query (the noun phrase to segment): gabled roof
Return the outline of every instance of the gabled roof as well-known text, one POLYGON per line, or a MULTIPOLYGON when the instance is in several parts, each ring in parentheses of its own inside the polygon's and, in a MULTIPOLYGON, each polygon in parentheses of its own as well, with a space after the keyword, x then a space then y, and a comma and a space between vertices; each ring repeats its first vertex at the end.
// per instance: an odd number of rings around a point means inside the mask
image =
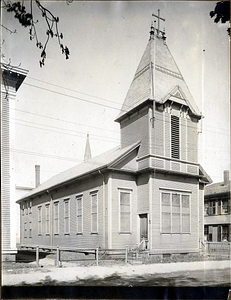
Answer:
MULTIPOLYGON (((172 95, 173 97, 177 89, 180 91, 178 95, 190 109, 193 114, 197 116, 202 116, 197 106, 179 69, 166 44, 164 39, 156 35, 155 38, 150 38, 146 48, 139 64, 132 82, 128 91, 120 113, 115 121, 119 121, 129 112, 142 103, 149 99, 154 100, 160 103, 165 103, 172 95)), ((177 102, 177 97, 175 97, 170 100, 177 102)))
POLYGON ((19 203, 24 200, 29 198, 34 197, 50 189, 58 187, 63 186, 81 177, 90 175, 94 172, 101 170, 105 168, 110 168, 110 165, 124 157, 129 154, 134 150, 140 145, 140 141, 122 149, 119 146, 108 151, 100 155, 90 159, 82 163, 59 174, 52 177, 33 190, 17 201, 19 203))
POLYGON ((220 194, 230 193, 230 181, 228 185, 224 185, 224 182, 220 182, 218 183, 211 184, 205 187, 205 190, 204 195, 207 196, 211 196, 215 195, 213 196, 220 194))

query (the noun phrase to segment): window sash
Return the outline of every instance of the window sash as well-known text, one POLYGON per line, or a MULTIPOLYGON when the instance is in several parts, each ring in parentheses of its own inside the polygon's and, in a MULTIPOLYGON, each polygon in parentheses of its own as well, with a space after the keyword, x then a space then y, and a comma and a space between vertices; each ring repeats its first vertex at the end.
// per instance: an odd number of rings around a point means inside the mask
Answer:
POLYGON ((82 225, 83 219, 83 209, 82 205, 83 205, 82 197, 78 197, 80 198, 77 198, 77 203, 76 201, 77 205, 77 233, 82 233, 83 229, 83 223, 82 225))
POLYGON ((120 201, 119 202, 120 220, 120 226, 119 231, 122 233, 130 233, 131 231, 131 192, 129 191, 119 191, 119 197, 120 201))
POLYGON ((94 233, 98 232, 98 194, 96 193, 92 194, 91 195, 91 231, 94 233))
POLYGON ((64 232, 65 234, 69 234, 70 232, 70 200, 64 200, 64 232))
POLYGON ((38 235, 41 235, 42 233, 42 206, 38 207, 38 235))
POLYGON ((190 209, 190 195, 180 192, 177 193, 173 192, 161 192, 161 233, 180 234, 186 233, 190 233, 190 228, 191 224, 190 217, 191 214, 190 209))
POLYGON ((59 234, 59 202, 55 202, 54 205, 54 234, 59 234))
POLYGON ((49 204, 45 206, 46 210, 46 234, 50 234, 50 205, 49 204))

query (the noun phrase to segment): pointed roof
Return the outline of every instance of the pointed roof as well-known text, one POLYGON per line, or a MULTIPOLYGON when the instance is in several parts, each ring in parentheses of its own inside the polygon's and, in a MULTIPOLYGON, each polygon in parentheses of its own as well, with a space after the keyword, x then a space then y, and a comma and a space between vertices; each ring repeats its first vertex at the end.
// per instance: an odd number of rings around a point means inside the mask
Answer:
POLYGON ((86 161, 90 159, 91 158, 92 158, 90 146, 89 135, 88 133, 87 136, 86 144, 85 148, 84 161, 86 161))
POLYGON ((150 38, 139 64, 132 82, 128 91, 120 113, 115 121, 120 121, 121 119, 135 108, 139 106, 148 100, 154 100, 160 103, 164 103, 171 97, 171 101, 179 102, 188 106, 193 114, 197 116, 201 116, 201 114, 177 65, 169 50, 169 49, 165 41, 165 36, 153 35, 151 34, 150 38))

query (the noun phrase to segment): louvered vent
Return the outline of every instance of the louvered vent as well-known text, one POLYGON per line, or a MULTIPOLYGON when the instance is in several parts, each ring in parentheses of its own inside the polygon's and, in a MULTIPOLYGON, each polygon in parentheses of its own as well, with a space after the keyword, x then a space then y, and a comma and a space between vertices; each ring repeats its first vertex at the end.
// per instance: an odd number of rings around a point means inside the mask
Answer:
POLYGON ((171 154, 172 158, 174 158, 179 159, 180 157, 179 152, 180 148, 179 141, 179 117, 172 115, 171 118, 171 154))

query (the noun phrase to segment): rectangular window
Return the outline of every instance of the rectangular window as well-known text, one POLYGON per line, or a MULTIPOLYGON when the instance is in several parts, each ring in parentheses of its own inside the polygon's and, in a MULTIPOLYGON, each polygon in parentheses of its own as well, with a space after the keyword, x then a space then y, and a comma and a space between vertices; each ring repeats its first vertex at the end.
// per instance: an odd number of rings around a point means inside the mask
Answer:
POLYGON ((24 216, 25 210, 25 206, 23 202, 22 207, 22 216, 24 216))
POLYGON ((54 234, 59 234, 59 202, 54 202, 54 234))
POLYGON ((229 227, 224 225, 223 227, 222 225, 222 241, 229 241, 229 227))
POLYGON ((94 234, 94 232, 98 232, 98 201, 97 197, 98 199, 98 194, 96 193, 92 193, 91 196, 91 230, 94 234))
POLYGON ((38 235, 41 235, 42 233, 42 206, 39 206, 38 209, 38 235))
POLYGON ((25 222, 24 225, 24 238, 27 238, 27 222, 25 222))
POLYGON ((223 201, 222 199, 222 214, 226 214, 229 213, 228 206, 228 200, 224 199, 223 201))
POLYGON ((82 202, 83 198, 81 195, 81 197, 77 197, 77 203, 76 201, 77 209, 77 233, 82 233, 83 231, 83 200, 82 202))
POLYGON ((120 191, 120 227, 119 231, 122 233, 130 233, 131 231, 131 202, 130 204, 131 198, 131 192, 129 191, 120 191))
POLYGON ((32 222, 29 222, 29 238, 32 238, 32 222))
POLYGON ((28 214, 28 212, 29 204, 30 203, 26 202, 25 213, 27 216, 28 214))
POLYGON ((50 204, 47 204, 45 207, 46 221, 46 234, 49 235, 50 233, 50 204))
POLYGON ((180 157, 180 140, 179 123, 179 117, 172 115, 171 116, 171 157, 174 158, 179 159, 180 157))
POLYGON ((64 234, 69 234, 70 232, 70 200, 68 199, 66 200, 64 200, 64 234))
POLYGON ((162 223, 161 221, 162 229, 162 233, 180 234, 185 233, 190 233, 190 196, 182 193, 166 192, 161 192, 161 211, 162 223))

